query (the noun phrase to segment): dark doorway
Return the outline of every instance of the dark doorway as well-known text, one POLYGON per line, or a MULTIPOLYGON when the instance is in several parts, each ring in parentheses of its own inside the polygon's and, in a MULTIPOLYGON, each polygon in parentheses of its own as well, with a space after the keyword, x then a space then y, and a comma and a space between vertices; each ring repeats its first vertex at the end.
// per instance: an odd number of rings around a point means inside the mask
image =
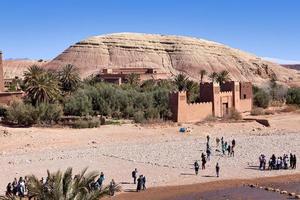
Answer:
POLYGON ((222 115, 223 117, 229 114, 228 103, 223 103, 222 106, 222 111, 223 111, 222 115))

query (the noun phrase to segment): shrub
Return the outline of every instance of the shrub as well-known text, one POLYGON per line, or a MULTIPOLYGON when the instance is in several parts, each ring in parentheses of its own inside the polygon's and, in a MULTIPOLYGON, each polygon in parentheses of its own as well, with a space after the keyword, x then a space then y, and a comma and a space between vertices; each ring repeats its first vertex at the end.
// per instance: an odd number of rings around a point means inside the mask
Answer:
POLYGON ((281 112, 296 112, 294 111, 298 110, 298 106, 294 105, 288 105, 282 109, 281 112))
POLYGON ((9 123, 12 124, 23 126, 30 126, 37 123, 38 119, 38 113, 34 107, 32 105, 28 104, 24 104, 24 103, 20 101, 16 101, 11 104, 11 105, 7 110, 7 114, 4 120, 9 123))
POLYGON ((264 109, 262 108, 255 107, 257 108, 253 108, 250 113, 250 114, 254 116, 262 115, 266 114, 264 112, 264 109))
POLYGON ((72 126, 74 128, 79 128, 77 129, 84 128, 95 128, 100 126, 100 121, 98 119, 92 118, 94 119, 81 119, 75 122, 74 123, 72 126))
POLYGON ((253 101, 254 105, 258 107, 267 108, 269 104, 270 99, 269 94, 265 91, 261 89, 259 89, 254 95, 253 101))
POLYGON ((291 88, 289 89, 288 90, 286 100, 287 104, 293 104, 300 105, 300 88, 291 88))
POLYGON ((90 99, 85 93, 83 90, 79 90, 78 92, 67 99, 65 104, 64 107, 64 111, 65 115, 69 115, 82 116, 88 115, 92 113, 92 103, 90 99))
POLYGON ((137 123, 141 123, 145 120, 144 113, 143 111, 137 111, 134 115, 133 119, 134 117, 134 122, 137 123))
POLYGON ((226 119, 237 120, 241 120, 242 118, 242 116, 240 112, 238 112, 235 108, 231 108, 233 109, 230 109, 229 114, 226 116, 225 117, 226 119))
POLYGON ((58 122, 58 121, 62 115, 62 107, 58 104, 50 104, 44 103, 40 104, 35 107, 30 104, 26 104, 20 101, 16 101, 12 103, 12 105, 7 108, 7 111, 5 116, 4 121, 8 123, 17 125, 22 126, 30 126, 34 124, 41 123, 47 123, 58 122))
POLYGON ((44 104, 40 104, 36 107, 38 114, 38 122, 41 123, 51 123, 55 122, 57 123, 63 114, 63 110, 61 105, 59 104, 50 104, 42 103, 44 104))
POLYGON ((268 109, 264 111, 264 114, 267 115, 274 115, 275 113, 275 111, 273 110, 268 109))

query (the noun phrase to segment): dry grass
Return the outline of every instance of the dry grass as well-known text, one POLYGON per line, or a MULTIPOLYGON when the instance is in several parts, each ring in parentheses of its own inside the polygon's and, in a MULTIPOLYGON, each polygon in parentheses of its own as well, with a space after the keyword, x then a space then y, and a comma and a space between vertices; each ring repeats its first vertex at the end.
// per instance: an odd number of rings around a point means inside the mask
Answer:
POLYGON ((255 107, 257 108, 253 108, 250 113, 250 114, 254 116, 263 115, 265 114, 265 112, 263 108, 255 107))
POLYGON ((287 105, 287 106, 280 110, 280 112, 294 112, 298 110, 300 108, 298 106, 294 105, 287 105))

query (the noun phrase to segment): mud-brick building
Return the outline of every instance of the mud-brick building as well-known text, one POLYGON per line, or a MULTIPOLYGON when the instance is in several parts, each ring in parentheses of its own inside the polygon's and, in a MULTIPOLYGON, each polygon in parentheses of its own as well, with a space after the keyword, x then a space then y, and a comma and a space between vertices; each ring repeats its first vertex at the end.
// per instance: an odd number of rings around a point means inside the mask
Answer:
POLYGON ((156 80, 163 79, 167 79, 168 77, 167 73, 161 71, 160 69, 156 68, 104 68, 100 74, 98 76, 106 82, 113 83, 120 85, 126 82, 126 80, 127 76, 131 74, 135 74, 137 75, 140 82, 151 79, 156 80))
POLYGON ((214 83, 200 83, 200 90, 199 95, 200 103, 187 103, 187 96, 186 92, 176 92, 170 93, 169 100, 170 108, 173 114, 173 121, 178 122, 195 122, 200 121, 204 119, 209 116, 222 117, 228 114, 233 107, 238 111, 241 112, 251 111, 252 107, 252 84, 249 82, 236 82, 233 81, 220 84, 214 83))
POLYGON ((0 104, 10 104, 13 100, 22 98, 23 94, 23 92, 9 92, 5 91, 5 82, 4 78, 3 67, 2 53, 0 50, 0 104))

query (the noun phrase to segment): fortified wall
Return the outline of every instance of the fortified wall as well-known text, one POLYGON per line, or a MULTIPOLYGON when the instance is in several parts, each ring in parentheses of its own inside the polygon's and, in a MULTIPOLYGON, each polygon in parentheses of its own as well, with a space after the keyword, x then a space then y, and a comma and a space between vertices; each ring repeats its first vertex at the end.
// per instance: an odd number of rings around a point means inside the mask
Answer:
POLYGON ((3 72, 3 68, 2 53, 0 50, 0 104, 4 104, 9 105, 13 100, 17 99, 21 99, 23 95, 23 92, 9 92, 5 91, 4 77, 3 72))
POLYGON ((204 119, 210 115, 217 117, 223 117, 229 114, 232 108, 235 108, 238 112, 242 112, 251 111, 252 107, 252 84, 248 82, 237 82, 231 81, 220 84, 212 83, 200 83, 200 88, 199 95, 200 103, 195 103, 191 104, 187 103, 187 97, 186 92, 175 92, 170 94, 169 99, 170 108, 173 114, 173 121, 178 122, 195 122, 200 121, 204 119))

